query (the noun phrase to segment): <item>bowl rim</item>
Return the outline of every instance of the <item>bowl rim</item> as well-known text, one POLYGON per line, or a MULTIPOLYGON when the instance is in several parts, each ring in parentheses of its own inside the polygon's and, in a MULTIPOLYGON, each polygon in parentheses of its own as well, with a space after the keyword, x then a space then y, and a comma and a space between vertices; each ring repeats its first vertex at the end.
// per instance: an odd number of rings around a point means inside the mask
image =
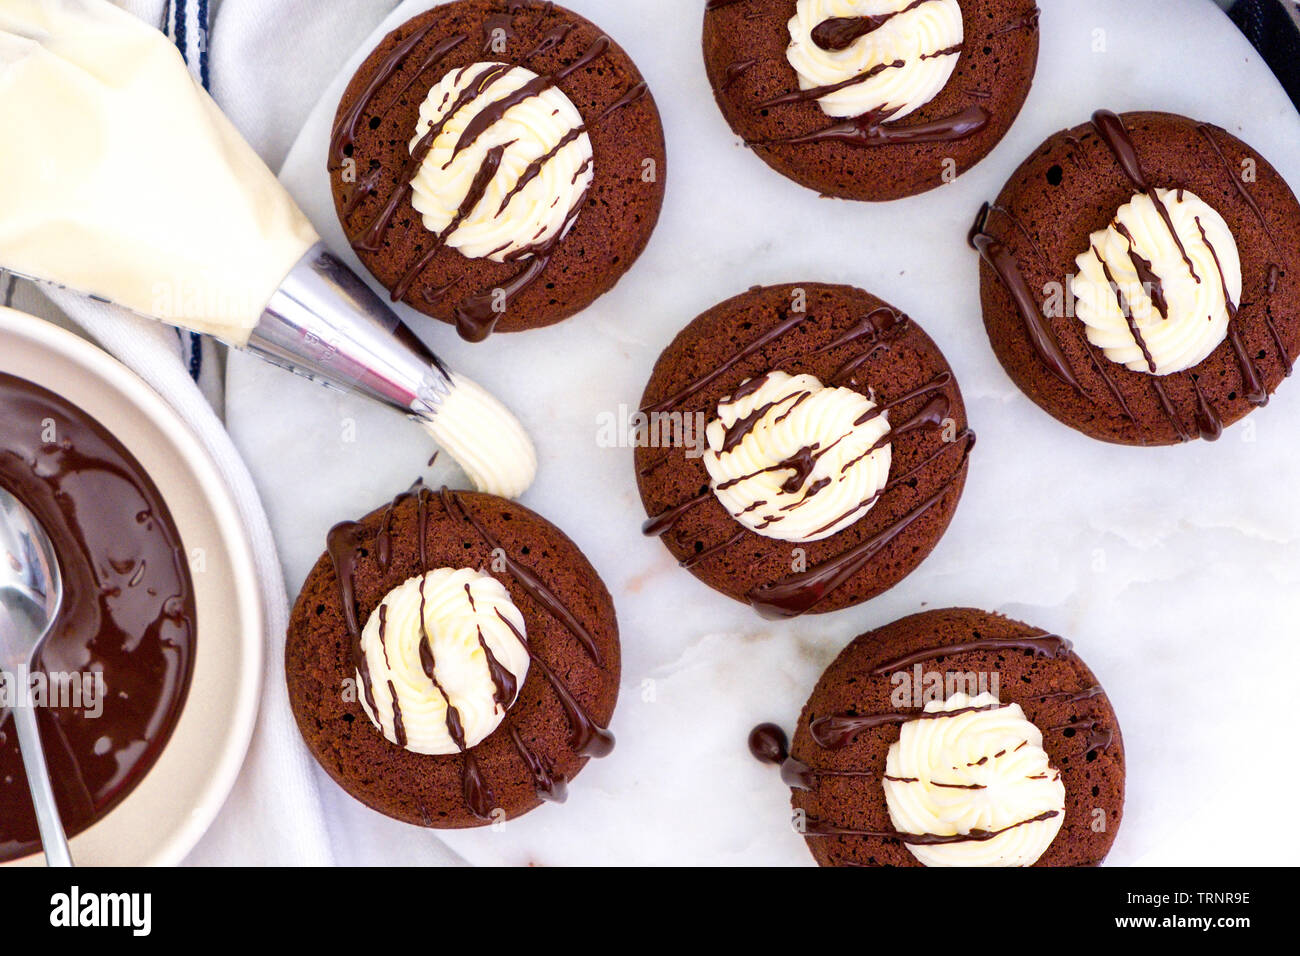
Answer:
MULTIPOLYGON (((39 317, 8 307, 0 308, 0 339, 19 338, 81 366, 97 381, 124 398, 155 426, 178 455, 182 456, 203 492, 205 505, 210 509, 232 568, 240 636, 237 687, 218 760, 214 762, 183 821, 142 860, 145 866, 178 866, 208 830, 229 797, 246 758, 258 716, 264 679, 266 653, 264 636, 266 618, 252 546, 233 497, 216 464, 194 432, 165 399, 134 372, 95 343, 39 317)), ((5 862, 0 866, 17 865, 38 860, 39 853, 5 862)), ((111 818, 111 812, 95 825, 111 818)))

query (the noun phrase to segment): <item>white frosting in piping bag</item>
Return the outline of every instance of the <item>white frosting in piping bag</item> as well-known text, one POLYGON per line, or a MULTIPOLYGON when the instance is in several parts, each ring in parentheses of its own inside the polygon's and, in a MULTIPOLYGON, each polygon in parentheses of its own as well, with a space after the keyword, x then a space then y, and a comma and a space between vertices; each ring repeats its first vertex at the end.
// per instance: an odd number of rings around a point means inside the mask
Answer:
POLYGON ((1240 300, 1242 285, 1240 260, 1234 236, 1217 211, 1188 191, 1157 188, 1154 195, 1170 218, 1167 224, 1153 198, 1141 192, 1120 208, 1109 226, 1090 235, 1090 247, 1076 257, 1077 275, 1070 278, 1077 318, 1084 323, 1087 338, 1111 360, 1135 371, 1166 375, 1192 368, 1211 354, 1226 337, 1231 310, 1240 300), (1147 262, 1145 270, 1157 277, 1167 313, 1162 315, 1153 299, 1153 282, 1141 278, 1134 257, 1147 262))
MULTIPOLYGON (((277 288, 320 239, 288 193, 202 88, 195 83, 175 46, 160 32, 104 0, 3 0, 0 9, 0 265, 18 273, 97 296, 142 314, 246 348, 277 288)), ((532 443, 513 414, 473 382, 453 374, 451 391, 427 429, 481 490, 515 498, 532 483, 537 463, 532 443)), ((502 163, 516 175, 496 178, 484 202, 502 204, 505 189, 582 117, 562 93, 552 90, 519 106, 448 167, 421 170, 416 201, 432 224, 449 222, 488 148, 509 142, 502 163)), ((590 144, 585 134, 576 138, 511 200, 503 217, 469 217, 451 241, 473 255, 517 251, 558 231, 590 181, 590 144)), ((527 81, 534 74, 513 69, 475 108, 462 111, 447 125, 450 138, 484 105, 527 81)), ((304 342, 306 371, 334 382, 310 362, 321 349, 304 342)), ((453 74, 430 96, 438 96, 475 73, 453 74)), ((431 164, 449 160, 455 139, 432 152, 431 164)))
POLYGON ((786 56, 798 76, 801 89, 806 90, 848 84, 817 99, 827 115, 838 118, 854 117, 876 111, 887 111, 889 121, 901 119, 932 100, 945 86, 955 68, 964 34, 961 10, 957 0, 798 0, 795 16, 788 23, 791 40, 786 56), (824 49, 815 42, 813 32, 828 20, 864 16, 884 17, 876 28, 859 37, 844 49, 824 49))
POLYGON ((500 724, 527 676, 530 654, 511 627, 526 637, 524 618, 498 579, 476 570, 443 568, 406 581, 387 595, 365 623, 361 644, 369 672, 374 708, 361 696, 366 713, 389 741, 421 754, 454 754, 462 749, 451 728, 458 725, 466 750, 485 740, 500 724), (509 698, 501 703, 501 688, 493 681, 489 653, 514 683, 509 698))
POLYGON ((709 447, 703 458, 716 497, 739 523, 761 535, 793 543, 821 540, 843 530, 866 514, 887 482, 891 461, 888 416, 864 395, 843 387, 824 387, 816 377, 775 371, 741 386, 739 398, 720 403, 717 417, 705 429, 709 447))
POLYGON ((483 62, 449 72, 431 89, 420 110, 420 117, 411 146, 411 152, 431 127, 447 118, 412 182, 414 204, 428 230, 439 236, 453 224, 491 150, 504 146, 499 165, 480 200, 446 238, 445 243, 471 258, 489 258, 500 263, 552 240, 566 227, 594 178, 593 151, 579 111, 557 85, 512 106, 504 116, 458 153, 454 153, 467 126, 485 109, 538 78, 526 68, 483 62), (483 91, 456 110, 462 94, 478 85, 483 91))
POLYGON ((1027 719, 1018 703, 1000 705, 996 696, 985 692, 973 698, 958 692, 944 701, 930 701, 924 709, 927 714, 955 712, 953 716, 917 718, 901 725, 899 740, 890 746, 883 785, 891 821, 899 833, 944 835, 973 834, 992 837, 937 844, 904 844, 926 866, 1031 866, 1056 838, 1064 819, 1065 788, 1042 746, 1042 731, 1027 719))
POLYGON ((0 10, 0 131, 0 266, 104 298, 139 313, 243 345, 278 284, 319 237, 276 178, 188 72, 177 48, 160 32, 103 0, 6 0, 0 10))

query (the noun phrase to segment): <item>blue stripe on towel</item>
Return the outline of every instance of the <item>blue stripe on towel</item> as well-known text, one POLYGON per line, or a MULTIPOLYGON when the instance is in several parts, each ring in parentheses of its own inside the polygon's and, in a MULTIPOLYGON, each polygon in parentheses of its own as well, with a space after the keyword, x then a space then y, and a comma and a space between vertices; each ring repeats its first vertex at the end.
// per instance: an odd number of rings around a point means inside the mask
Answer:
MULTIPOLYGON (((185 62, 204 88, 208 89, 210 82, 207 47, 209 8, 208 0, 197 0, 197 28, 194 34, 189 33, 187 19, 188 15, 187 0, 170 0, 167 15, 167 32, 178 48, 185 62)), ((188 372, 196 382, 201 377, 203 363, 203 339, 198 333, 180 333, 184 352, 188 346, 188 372)))

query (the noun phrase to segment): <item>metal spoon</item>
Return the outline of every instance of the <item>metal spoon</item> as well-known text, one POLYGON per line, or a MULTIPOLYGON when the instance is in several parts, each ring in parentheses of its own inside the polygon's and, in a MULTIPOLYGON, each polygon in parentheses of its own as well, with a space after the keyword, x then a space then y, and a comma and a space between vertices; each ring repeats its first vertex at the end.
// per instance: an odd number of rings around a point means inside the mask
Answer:
POLYGON ((57 616, 63 599, 63 585, 58 561, 47 533, 30 511, 6 490, 0 487, 0 669, 12 684, 16 703, 12 713, 46 858, 49 866, 72 866, 70 851, 57 808, 39 735, 35 710, 29 698, 29 674, 41 644, 57 616))

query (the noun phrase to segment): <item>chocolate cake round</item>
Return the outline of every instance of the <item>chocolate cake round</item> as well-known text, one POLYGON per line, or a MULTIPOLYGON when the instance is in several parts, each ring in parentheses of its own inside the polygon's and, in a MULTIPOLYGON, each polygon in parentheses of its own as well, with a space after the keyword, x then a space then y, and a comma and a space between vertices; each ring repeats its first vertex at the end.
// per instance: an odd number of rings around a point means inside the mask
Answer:
POLYGON ((1082 125, 1051 135, 1012 176, 994 203, 982 207, 970 237, 981 256, 981 301, 990 342, 1007 373, 1030 399, 1059 420, 1095 438, 1132 445, 1166 445, 1198 438, 1217 439, 1224 429, 1261 405, 1292 370, 1300 345, 1300 205, 1286 183, 1261 155, 1219 127, 1170 113, 1142 112, 1119 115, 1102 110, 1082 125))
POLYGON ((629 56, 593 23, 553 3, 536 0, 460 0, 435 6, 392 31, 361 66, 341 99, 329 147, 328 164, 337 213, 357 256, 398 301, 455 326, 464 338, 478 342, 494 331, 517 331, 550 325, 578 312, 612 287, 643 251, 660 213, 666 169, 663 131, 653 98, 629 56))
POLYGON ((916 322, 865 291, 845 286, 803 283, 752 289, 718 305, 691 322, 660 356, 644 394, 635 460, 640 494, 649 518, 643 531, 660 537, 678 562, 707 584, 772 618, 835 610, 866 601, 898 583, 929 554, 947 528, 961 494, 974 441, 957 382, 942 353, 916 322))
POLYGON ((328 549, 310 573, 291 615, 286 648, 286 671, 291 707, 310 752, 338 784, 367 806, 407 823, 440 828, 475 827, 519 816, 545 801, 564 801, 567 785, 591 757, 605 756, 614 745, 607 727, 619 693, 620 651, 614 606, 598 575, 570 539, 543 518, 515 503, 491 495, 416 487, 384 508, 331 530, 328 549))
POLYGON ((1067 640, 1002 616, 972 609, 945 609, 913 615, 856 638, 826 670, 803 709, 791 746, 776 724, 759 725, 750 736, 750 750, 762 761, 781 765, 783 780, 792 788, 793 822, 821 866, 1076 866, 1100 864, 1116 837, 1123 811, 1125 776, 1124 750, 1118 722, 1103 689, 1067 640))
POLYGON ((1038 8, 1029 0, 707 0, 703 39, 706 68, 718 103, 728 123, 753 151, 779 173, 825 195, 858 200, 889 200, 920 193, 949 182, 988 154, 1014 122, 1032 84, 1038 54, 1038 8))

